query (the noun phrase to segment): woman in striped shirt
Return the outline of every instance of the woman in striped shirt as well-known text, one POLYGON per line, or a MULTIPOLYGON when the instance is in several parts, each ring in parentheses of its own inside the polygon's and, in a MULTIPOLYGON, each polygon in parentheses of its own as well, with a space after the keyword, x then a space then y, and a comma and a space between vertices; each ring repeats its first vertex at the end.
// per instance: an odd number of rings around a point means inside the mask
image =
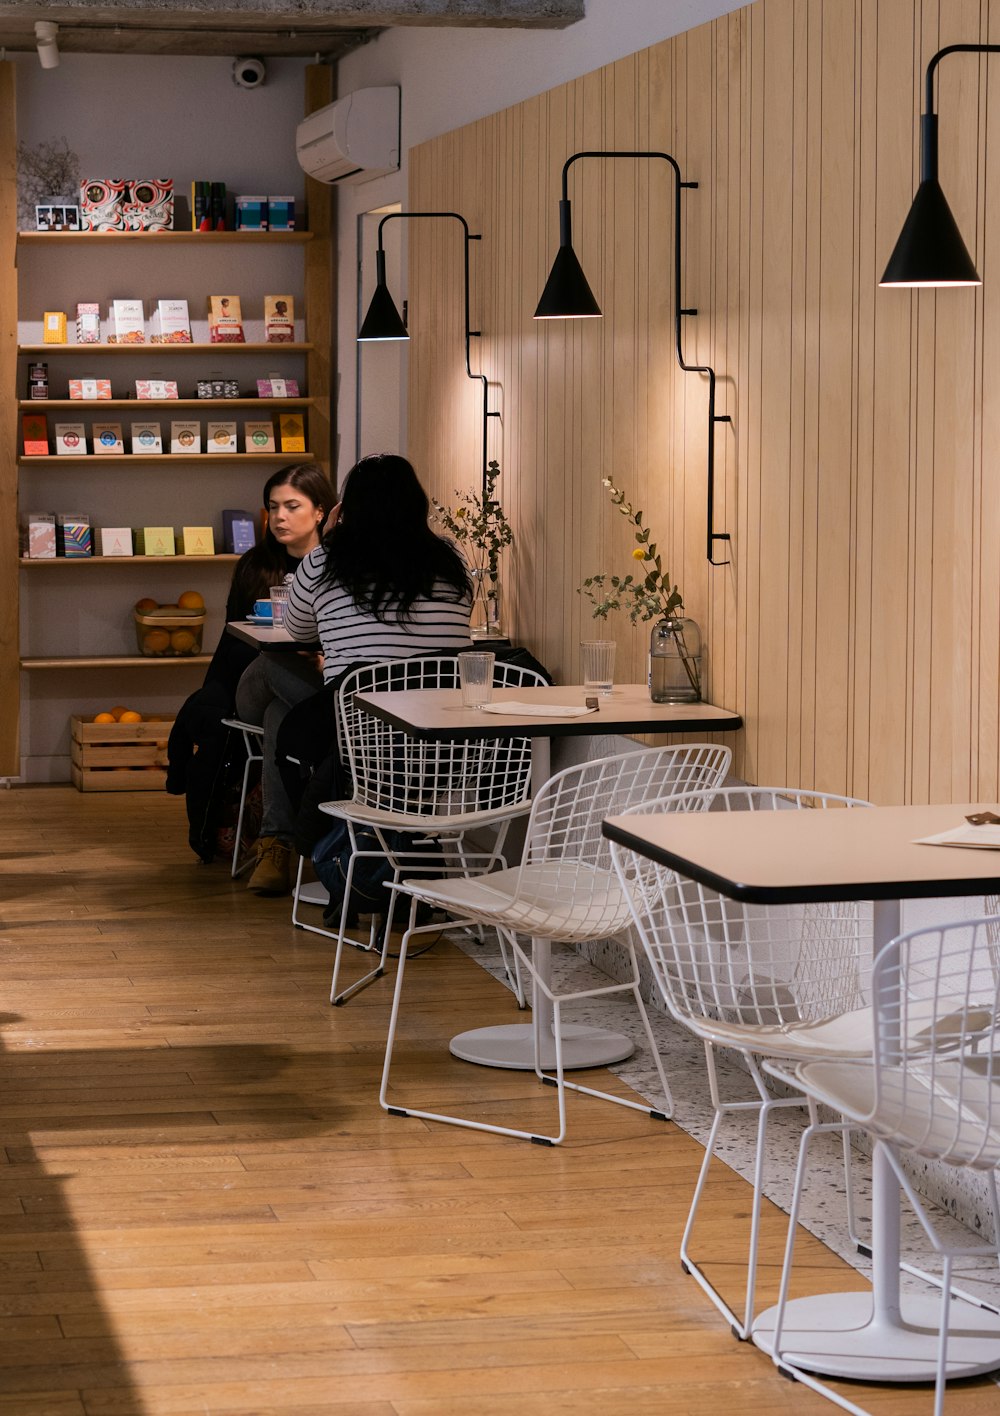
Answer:
MULTIPOLYGON (((320 644, 323 682, 331 686, 349 665, 367 661, 400 659, 429 652, 458 650, 470 643, 471 583, 467 567, 454 545, 430 530, 428 499, 409 461, 396 454, 380 454, 362 458, 349 474, 321 544, 305 557, 292 580, 284 624, 294 639, 320 644)), ((262 654, 241 678, 237 698, 239 717, 265 725, 265 764, 273 763, 275 731, 288 709, 318 689, 321 680, 312 662, 299 656, 262 654)), ((262 894, 286 893, 291 885, 294 815, 276 771, 264 771, 264 806, 257 865, 247 887, 262 894)))

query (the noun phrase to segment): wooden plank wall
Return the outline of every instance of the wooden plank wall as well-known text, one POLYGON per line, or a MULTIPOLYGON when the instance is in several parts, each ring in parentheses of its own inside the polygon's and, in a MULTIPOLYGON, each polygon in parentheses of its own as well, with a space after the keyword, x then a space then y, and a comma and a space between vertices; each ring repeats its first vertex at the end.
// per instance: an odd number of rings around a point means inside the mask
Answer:
POLYGON ((0 499, 4 508, 0 523, 0 777, 17 775, 19 768, 18 547, 17 449, 19 445, 20 421, 17 406, 17 338, 15 68, 12 62, 0 62, 0 393, 0 499))
MULTIPOLYGON (((630 568, 628 526, 612 511, 600 479, 610 474, 648 514, 690 612, 708 632, 711 697, 747 718, 737 768, 749 779, 849 792, 883 802, 997 799, 1000 725, 1000 500, 996 457, 1000 441, 1000 224, 989 219, 1000 198, 1000 163, 986 164, 987 145, 1000 154, 1000 60, 952 56, 939 69, 942 181, 986 283, 981 290, 914 294, 876 288, 915 187, 923 65, 940 45, 1000 39, 981 0, 758 0, 757 4, 415 149, 410 158, 410 209, 459 209, 484 239, 473 248, 473 319, 485 331, 473 354, 490 377, 504 419, 490 434, 518 541, 505 585, 512 629, 562 678, 577 676, 577 641, 593 627, 575 587, 588 572, 630 568), (733 534, 731 565, 713 569, 705 561, 705 383, 676 369, 672 344, 670 183, 663 163, 577 162, 571 176, 576 249, 605 313, 604 320, 535 326, 531 316, 557 244, 558 179, 566 155, 587 148, 667 148, 700 188, 684 196, 684 302, 700 311, 685 323, 686 357, 713 363, 720 376, 719 407, 735 420, 718 434, 717 527, 733 534)), ((411 446, 416 463, 438 495, 477 480, 476 396, 461 378, 461 271, 453 244, 435 229, 410 236, 411 446)), ((645 676, 645 634, 617 616, 620 678, 645 676)))

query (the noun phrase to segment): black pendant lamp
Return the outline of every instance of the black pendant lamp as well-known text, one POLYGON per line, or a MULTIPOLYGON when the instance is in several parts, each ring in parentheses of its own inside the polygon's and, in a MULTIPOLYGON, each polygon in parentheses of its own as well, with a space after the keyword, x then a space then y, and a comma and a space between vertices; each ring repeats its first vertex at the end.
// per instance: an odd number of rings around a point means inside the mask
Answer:
POLYGON ((409 336, 405 325, 395 305, 387 286, 385 252, 381 244, 376 252, 376 287, 366 315, 357 337, 358 341, 393 341, 408 340, 409 336))
POLYGON ((534 319, 591 318, 602 317, 602 312, 592 292, 572 245, 570 200, 562 199, 559 203, 560 245, 534 315, 534 319))
POLYGON ((938 119, 934 109, 934 72, 941 59, 951 53, 1000 53, 1000 45, 955 44, 938 51, 928 63, 925 75, 925 109, 920 118, 920 182, 908 215, 879 284, 883 287, 922 288, 948 288, 978 286, 981 280, 939 182, 938 171, 938 119))

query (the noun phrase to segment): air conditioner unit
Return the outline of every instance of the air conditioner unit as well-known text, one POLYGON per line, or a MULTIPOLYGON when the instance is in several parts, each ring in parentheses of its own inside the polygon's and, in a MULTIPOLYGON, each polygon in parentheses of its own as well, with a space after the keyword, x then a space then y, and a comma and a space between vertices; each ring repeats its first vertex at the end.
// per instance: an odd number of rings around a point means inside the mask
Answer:
POLYGON ((299 164, 309 176, 322 183, 361 182, 398 169, 400 156, 400 89, 394 85, 357 90, 307 116, 296 128, 296 153, 299 164))

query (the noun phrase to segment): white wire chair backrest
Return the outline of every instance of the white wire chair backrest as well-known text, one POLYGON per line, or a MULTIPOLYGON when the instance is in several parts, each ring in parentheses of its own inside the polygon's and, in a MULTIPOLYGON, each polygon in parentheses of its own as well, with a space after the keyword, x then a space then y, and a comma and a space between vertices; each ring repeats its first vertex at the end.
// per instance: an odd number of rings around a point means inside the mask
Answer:
MULTIPOLYGON (((613 843, 612 854, 620 880, 632 898, 634 920, 661 996, 672 1014, 701 1035, 711 1033, 712 1020, 752 1027, 789 1028, 841 1015, 864 1006, 870 994, 873 931, 871 904, 862 902, 779 905, 751 905, 735 901, 627 847, 613 843)), ((781 787, 728 787, 707 795, 709 811, 750 811, 861 808, 870 804, 857 799, 781 787)), ((697 803, 671 799, 664 804, 652 800, 630 809, 630 814, 696 809, 697 803)))
MULTIPOLYGON (((355 700, 356 693, 459 687, 458 659, 448 656, 389 661, 359 667, 343 679, 338 697, 341 731, 352 776, 354 801, 376 810, 425 817, 443 817, 472 812, 489 812, 528 802, 530 790, 531 742, 525 737, 438 741, 421 740, 360 709, 355 700)), ((546 678, 535 670, 502 663, 494 666, 494 684, 507 687, 543 685, 546 678)))
POLYGON ((874 964, 872 980, 875 1044, 875 1090, 870 1125, 875 1134, 929 1157, 974 1168, 991 1168, 1000 1163, 1000 958, 997 945, 1000 920, 994 916, 913 931, 885 945, 874 964))
MULTIPOLYGON (((695 783, 704 788, 723 781, 731 761, 731 749, 708 743, 632 751, 588 762, 560 771, 538 790, 529 819, 523 863, 512 902, 513 916, 523 907, 530 913, 531 931, 552 937, 601 938, 619 933, 629 922, 629 908, 611 866, 609 845, 601 830, 604 817, 615 815, 652 794, 663 800, 672 792, 679 801, 695 783)), ((701 800, 687 809, 704 810, 701 800)))

